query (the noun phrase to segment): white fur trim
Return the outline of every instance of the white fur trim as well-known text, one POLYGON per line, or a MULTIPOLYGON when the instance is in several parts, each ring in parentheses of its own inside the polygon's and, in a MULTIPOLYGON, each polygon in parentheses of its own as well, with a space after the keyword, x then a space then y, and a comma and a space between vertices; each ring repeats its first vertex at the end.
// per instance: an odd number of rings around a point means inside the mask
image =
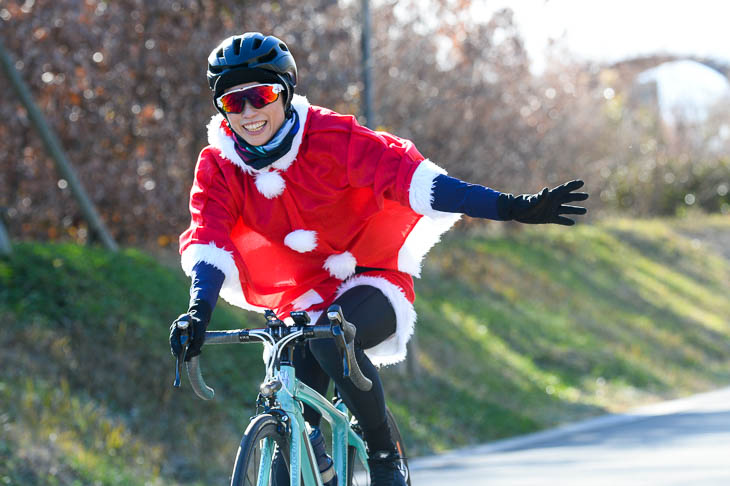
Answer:
MULTIPOLYGON (((252 175, 261 171, 247 165, 240 157, 235 150, 234 141, 233 137, 226 134, 225 130, 220 126, 225 118, 219 113, 212 117, 207 127, 208 143, 220 151, 220 154, 247 173, 252 175)), ((300 127, 292 142, 292 145, 289 151, 271 165, 275 169, 282 171, 287 170, 295 160, 299 150, 301 143, 310 105, 306 97, 298 95, 294 95, 292 102, 293 108, 298 112, 300 127)))
POLYGON ((185 274, 190 277, 195 264, 202 261, 207 263, 224 272, 225 278, 220 292, 220 296, 229 303, 247 310, 258 312, 264 312, 265 308, 255 306, 248 303, 245 298, 242 289, 239 277, 239 273, 234 260, 232 253, 222 248, 218 248, 213 241, 208 244, 193 244, 187 247, 183 252, 181 256, 181 265, 185 274))
POLYGON ((364 350, 375 366, 383 366, 399 362, 406 358, 407 350, 407 344, 414 331, 416 319, 416 313, 412 303, 407 299, 403 290, 383 277, 379 277, 363 275, 357 275, 342 283, 335 296, 340 296, 353 287, 361 285, 367 285, 379 289, 386 297, 393 307, 396 315, 396 332, 385 340, 374 347, 364 350))
POLYGON ((226 119, 219 113, 212 117, 207 127, 208 144, 219 150, 221 156, 229 160, 245 172, 252 175, 257 171, 255 169, 245 164, 235 150, 234 139, 225 132, 221 125, 226 119))
POLYGON ((412 209, 416 212, 423 215, 436 216, 434 213, 444 213, 432 209, 433 199, 433 190, 435 178, 440 175, 447 175, 446 170, 435 164, 428 159, 424 159, 418 166, 413 174, 409 189, 409 201, 412 209))
POLYGON ((292 102, 292 106, 296 111, 299 116, 299 121, 300 127, 292 142, 292 145, 289 151, 271 165, 274 168, 283 171, 287 170, 295 160, 302 141, 305 126, 310 105, 306 97, 299 95, 294 95, 292 102))
POLYGON ((437 211, 432 208, 434 179, 439 175, 448 173, 445 170, 426 158, 419 165, 413 175, 409 189, 409 201, 412 209, 416 212, 423 215, 412 230, 399 251, 398 260, 398 269, 416 277, 420 277, 422 261, 427 252, 440 240, 441 235, 450 229, 460 218, 462 214, 437 211))
POLYGON ((409 274, 415 277, 420 277, 423 258, 434 245, 440 241, 441 235, 450 229, 460 218, 462 214, 452 213, 443 213, 448 216, 445 216, 435 219, 428 216, 422 216, 409 234, 399 251, 398 256, 398 270, 409 274))
POLYGON ((300 253, 304 253, 312 251, 317 247, 317 233, 314 231, 300 229, 292 232, 287 235, 284 240, 284 244, 290 248, 300 253))
POLYGON ((334 277, 341 280, 344 280, 355 273, 357 262, 353 254, 348 251, 342 253, 329 256, 325 261, 323 267, 334 277))
POLYGON ((285 182, 282 176, 277 171, 273 170, 268 172, 259 172, 255 174, 255 185, 258 191, 268 199, 271 199, 277 197, 283 193, 285 188, 285 182))
POLYGON ((321 303, 324 301, 320 294, 311 288, 310 290, 303 294, 297 298, 292 302, 292 306, 294 310, 299 311, 308 309, 313 306, 321 303))

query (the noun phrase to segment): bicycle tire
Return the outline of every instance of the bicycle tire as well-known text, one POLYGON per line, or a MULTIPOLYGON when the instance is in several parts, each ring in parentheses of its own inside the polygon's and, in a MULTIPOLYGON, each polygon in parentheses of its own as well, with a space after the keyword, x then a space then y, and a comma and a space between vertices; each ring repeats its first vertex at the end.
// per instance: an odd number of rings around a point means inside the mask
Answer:
POLYGON ((249 424, 243 436, 237 453, 230 484, 234 486, 254 486, 258 485, 259 465, 263 451, 262 448, 264 439, 271 439, 276 446, 272 452, 272 463, 268 465, 270 473, 269 486, 277 486, 276 473, 282 474, 284 471, 274 471, 272 467, 273 463, 273 455, 277 450, 281 452, 286 468, 286 480, 284 484, 289 484, 289 470, 288 465, 290 445, 290 439, 285 433, 279 421, 273 416, 269 414, 263 414, 254 418, 249 424))
MULTIPOLYGON (((399 466, 408 486, 411 486, 410 475, 405 444, 394 417, 390 410, 386 407, 386 416, 390 429, 401 459, 401 463, 399 466)), ((368 486, 371 484, 369 476, 362 466, 361 462, 356 459, 356 449, 353 447, 348 447, 348 475, 347 486, 368 486)))

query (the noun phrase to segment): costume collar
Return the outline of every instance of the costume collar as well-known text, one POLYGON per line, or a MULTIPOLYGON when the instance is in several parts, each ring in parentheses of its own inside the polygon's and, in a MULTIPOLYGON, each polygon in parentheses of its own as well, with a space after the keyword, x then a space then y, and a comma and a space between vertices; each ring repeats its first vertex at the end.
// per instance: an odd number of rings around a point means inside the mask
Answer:
POLYGON ((286 171, 295 160, 301 144, 310 104, 304 96, 294 94, 292 106, 297 112, 299 116, 300 129, 294 137, 290 150, 277 160, 268 166, 258 170, 246 164, 236 152, 234 142, 233 133, 224 117, 219 113, 213 116, 207 127, 208 144, 219 150, 221 155, 246 172, 252 175, 259 173, 268 172, 273 169, 280 171, 286 171))

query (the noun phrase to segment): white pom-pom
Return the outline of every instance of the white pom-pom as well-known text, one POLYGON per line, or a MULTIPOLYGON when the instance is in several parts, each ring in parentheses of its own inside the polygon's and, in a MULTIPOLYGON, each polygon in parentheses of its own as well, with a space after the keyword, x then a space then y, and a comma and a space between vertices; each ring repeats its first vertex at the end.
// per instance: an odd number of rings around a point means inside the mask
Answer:
POLYGON ((304 253, 309 252, 315 249, 317 245, 317 233, 314 231, 300 229, 292 232, 287 235, 284 240, 284 244, 290 248, 300 253, 304 253))
POLYGON ((268 172, 260 172, 255 175, 255 184, 258 191, 268 199, 271 199, 282 194, 285 188, 285 182, 282 176, 277 171, 272 171, 268 172))
POLYGON ((355 273, 357 263, 355 257, 350 252, 346 251, 346 252, 330 256, 325 260, 324 267, 332 276, 340 280, 344 280, 355 273))

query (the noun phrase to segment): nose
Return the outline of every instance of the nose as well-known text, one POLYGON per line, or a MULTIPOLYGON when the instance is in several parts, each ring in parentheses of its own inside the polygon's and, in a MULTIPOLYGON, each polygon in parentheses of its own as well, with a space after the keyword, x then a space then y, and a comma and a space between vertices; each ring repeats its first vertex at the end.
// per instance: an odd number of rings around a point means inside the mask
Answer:
POLYGON ((252 116, 256 114, 258 110, 255 109, 249 101, 246 101, 244 107, 244 108, 241 114, 244 117, 248 117, 252 116))

